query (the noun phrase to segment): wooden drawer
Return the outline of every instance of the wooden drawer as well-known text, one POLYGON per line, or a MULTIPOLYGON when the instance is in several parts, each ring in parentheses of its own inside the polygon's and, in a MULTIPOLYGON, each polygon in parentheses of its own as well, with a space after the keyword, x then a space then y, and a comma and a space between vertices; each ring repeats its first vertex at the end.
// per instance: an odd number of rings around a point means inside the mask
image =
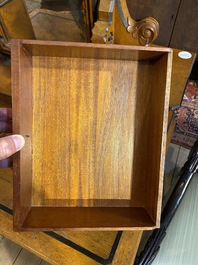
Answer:
POLYGON ((26 145, 14 158, 14 229, 18 231, 33 230, 81 229, 122 230, 152 229, 159 225, 161 207, 162 185, 166 141, 167 119, 172 56, 172 51, 167 48, 162 48, 74 43, 55 42, 24 40, 13 40, 11 49, 12 57, 13 131, 26 137, 26 145))

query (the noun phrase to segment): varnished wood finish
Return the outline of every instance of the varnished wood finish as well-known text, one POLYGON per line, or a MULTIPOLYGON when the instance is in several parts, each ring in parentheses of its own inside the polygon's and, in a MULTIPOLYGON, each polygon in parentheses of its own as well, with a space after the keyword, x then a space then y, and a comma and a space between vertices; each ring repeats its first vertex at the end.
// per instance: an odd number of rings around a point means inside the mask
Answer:
MULTIPOLYGON (((134 262, 134 257, 136 254, 139 243, 142 235, 142 231, 126 231, 122 236, 120 242, 124 243, 119 245, 114 258, 112 262, 112 265, 119 265, 121 261, 124 261, 125 259, 125 264, 130 265, 132 265, 134 262), (131 243, 130 248, 129 245, 127 243, 127 241, 131 243)), ((124 265, 124 263, 122 264, 124 265)))
POLYGON ((172 73, 171 82, 170 101, 170 107, 177 106, 175 105, 180 105, 183 95, 185 87, 195 60, 196 54, 192 52, 192 57, 188 59, 183 59, 178 56, 178 55, 181 50, 175 49, 173 49, 173 56, 172 73))
MULTIPOLYGON (((144 0, 123 0, 126 4, 128 8, 130 15, 134 20, 139 21, 147 17, 152 17, 157 20, 160 26, 159 34, 157 38, 154 42, 155 45, 168 46, 175 49, 186 50, 197 53, 198 49, 197 42, 197 34, 193 34, 197 31, 197 15, 198 7, 197 2, 192 0, 188 2, 185 0, 174 0, 176 1, 168 0, 163 2, 158 0, 158 2, 151 0, 145 2, 144 0)), ((99 42, 99 34, 102 34, 101 41, 103 43, 103 37, 106 33, 106 29, 108 26, 109 18, 109 14, 110 0, 100 0, 100 4, 98 14, 98 19, 95 23, 95 28, 92 29, 93 34, 92 38, 93 42, 99 42), (106 20, 106 28, 104 24, 106 20), (103 29, 103 33, 101 33, 103 29)), ((118 32, 120 32, 120 38, 125 38, 126 32, 120 23, 118 27, 118 32)), ((116 24, 119 23, 119 17, 116 17, 116 24)), ((123 44, 130 44, 130 42, 123 42, 123 44)))
POLYGON ((182 50, 186 50, 196 52, 198 51, 198 44, 197 34, 193 33, 198 31, 197 30, 198 19, 197 18, 198 6, 197 2, 192 0, 188 1, 184 0, 177 0, 173 1, 169 0, 163 2, 159 1, 158 2, 151 0, 145 2, 144 0, 136 0, 132 1, 130 0, 126 0, 128 7, 129 11, 134 18, 135 19, 139 20, 147 16, 151 16, 155 18, 160 24, 160 28, 159 35, 154 44, 176 48, 182 50))
MULTIPOLYGON (((181 50, 177 49, 173 49, 173 61, 171 79, 170 103, 170 107, 180 104, 186 83, 188 78, 196 56, 195 52, 191 52, 192 56, 190 59, 185 59, 179 58, 178 54, 181 50)), ((130 13, 133 14, 134 19, 141 19, 145 17, 154 15, 154 10, 158 14, 159 12, 159 17, 160 25, 162 25, 168 21, 162 18, 162 12, 164 16, 164 6, 162 11, 159 2, 157 6, 153 6, 151 11, 150 7, 149 2, 143 4, 141 1, 126 1, 129 9, 130 13), (160 17, 164 21, 161 23, 160 17)), ((125 30, 118 13, 117 8, 115 8, 116 23, 113 28, 114 43, 118 44, 127 45, 134 45, 129 35, 125 30)), ((95 28, 93 28, 93 33, 92 41, 98 43, 102 43, 104 42, 103 38, 105 34, 105 31, 108 26, 108 20, 104 21, 100 20, 95 23, 95 28)), ((99 9, 99 15, 105 17, 106 17, 109 11, 110 7, 110 2, 102 0, 99 9)), ((167 2, 165 11, 169 10, 176 10, 179 4, 175 2, 167 2)), ((168 30, 168 27, 160 27, 160 33, 164 30, 168 30)), ((168 34, 163 34, 163 38, 167 38, 168 34)), ((162 43, 166 44, 165 39, 162 43)), ((158 15, 154 18, 158 19, 158 15)), ((181 29, 180 32, 184 32, 181 29)), ((161 39, 161 33, 159 38, 161 39)))
POLYGON ((4 5, 0 7, 0 34, 1 32, 1 28, 2 26, 2 31, 6 34, 3 34, 4 38, 4 46, 3 50, 7 51, 5 52, 10 52, 10 40, 13 38, 20 38, 35 39, 34 31, 33 30, 29 16, 27 11, 26 6, 23 0, 14 0, 10 1, 6 1, 8 2, 4 5))
POLYGON ((65 228, 89 229, 93 228, 104 229, 142 229, 152 228, 159 223, 165 148, 171 67, 171 50, 164 48, 150 48, 117 45, 111 46, 86 44, 28 41, 13 41, 13 103, 14 133, 20 133, 26 137, 26 148, 15 157, 15 193, 14 197, 15 205, 15 229, 63 229, 65 223, 65 228), (44 218, 50 221, 43 220, 42 209, 37 206, 46 207, 44 218), (56 216, 53 212, 57 214, 57 225, 53 220, 56 216), (20 70, 26 67, 26 75, 20 70), (67 207, 62 209, 52 207, 67 207), (32 98, 27 105, 28 98, 32 98), (25 207, 21 216, 22 207, 25 207), (46 218, 51 213, 51 217, 46 218))
MULTIPOLYGON (((157 37, 159 33, 159 25, 157 21, 153 18, 149 16, 142 19, 138 21, 135 21, 131 15, 128 9, 128 7, 125 0, 116 0, 114 9, 115 8, 117 9, 119 17, 126 28, 127 32, 130 33, 130 34, 135 46, 136 41, 140 45, 146 46, 153 43, 153 42, 157 37)), ((114 19, 113 24, 117 23, 118 16, 117 15, 115 16, 114 14, 114 19)))
MULTIPOLYGON (((155 2, 157 1, 150 0, 145 2, 144 0, 124 0, 127 4, 130 13, 137 21, 144 18, 148 16, 154 17, 159 23, 160 26, 159 35, 155 42, 153 43, 164 46, 169 46, 170 41, 178 11, 179 5, 181 1, 179 0, 172 1, 172 0, 161 1, 155 2)), ((178 34, 177 30, 176 33, 178 34)))
MULTIPOLYGON (((113 19, 112 24, 109 28, 109 32, 113 32, 113 42, 114 44, 131 45, 144 45, 149 44, 147 45, 152 45, 152 40, 147 43, 146 41, 142 42, 139 40, 144 39, 142 35, 141 37, 141 33, 138 34, 137 26, 135 26, 135 21, 134 23, 132 18, 132 22, 131 24, 133 33, 131 35, 130 32, 130 25, 128 31, 125 27, 121 18, 117 4, 115 4, 113 14, 113 19), (135 33, 135 28, 137 32, 135 33)), ((124 11, 125 17, 127 17, 126 14, 130 15, 125 3, 124 7, 125 13, 124 11)), ((154 36, 155 34, 155 38, 157 37, 158 31, 159 30, 156 30, 154 36)), ((124 0, 123 3, 125 2, 124 0)), ((142 22, 144 21, 143 19, 142 22)))
MULTIPOLYGON (((112 231, 64 231, 56 232, 55 235, 60 236, 73 243, 72 246, 64 243, 59 240, 48 235, 42 232, 24 232, 22 233, 13 231, 13 216, 0 208, 0 234, 16 243, 45 260, 54 265, 74 265, 78 264, 85 265, 98 265, 102 263, 94 260, 94 256, 90 257, 85 253, 81 252, 75 248, 75 244, 81 247, 86 251, 94 254, 102 259, 102 262, 108 260, 115 241, 118 232, 112 231)), ((114 264, 119 265, 129 265, 133 264, 134 258, 133 252, 137 249, 132 247, 134 243, 138 245, 140 240, 139 235, 141 232, 132 231, 134 232, 124 231, 115 250, 115 255, 111 257, 110 261, 114 264)), ((12 170, 9 168, 5 169, 0 169, 0 204, 7 207, 11 210, 13 201, 12 196, 13 191, 12 188, 12 170)))
POLYGON ((17 153, 13 160, 14 162, 14 169, 15 167, 14 175, 15 189, 14 198, 17 202, 14 207, 15 213, 14 217, 16 225, 17 224, 21 226, 31 206, 32 181, 30 177, 26 177, 31 175, 32 168, 31 149, 32 118, 31 112, 32 106, 32 66, 31 57, 26 54, 24 49, 19 45, 14 45, 12 51, 12 94, 13 126, 14 130, 19 132, 24 136, 26 140, 26 144, 23 150, 19 153, 17 153), (27 103, 25 105, 21 104, 21 100, 27 103), (25 112, 27 116, 23 119, 25 112), (25 159, 21 159, 22 156, 25 159), (19 73, 23 73, 22 75, 19 73))
POLYGON ((28 214, 23 226, 22 230, 41 230, 45 231, 46 230, 64 230, 65 228, 69 229, 71 228, 77 230, 81 229, 88 230, 102 230, 100 231, 109 230, 129 230, 132 228, 138 230, 140 227, 145 230, 155 226, 155 224, 151 218, 148 214, 145 209, 137 207, 134 208, 126 207, 65 207, 32 207, 28 214))
POLYGON ((159 196, 162 196, 162 191, 163 187, 162 183, 159 182, 163 180, 164 170, 164 165, 166 146, 166 142, 168 122, 168 112, 165 112, 165 120, 166 122, 163 127, 159 120, 163 119, 164 108, 163 101, 165 101, 169 107, 169 96, 162 88, 165 83, 170 89, 170 84, 171 80, 164 74, 168 68, 168 76, 171 77, 171 70, 170 66, 172 63, 172 57, 168 57, 168 61, 164 56, 161 60, 156 61, 155 66, 151 75, 155 75, 157 73, 155 77, 155 82, 151 85, 153 86, 149 104, 151 107, 150 111, 151 111, 148 136, 148 154, 152 155, 152 152, 155 152, 154 145, 156 147, 161 145, 161 140, 163 148, 157 152, 154 159, 148 159, 147 185, 147 187, 150 186, 149 191, 147 194, 146 203, 147 201, 147 208, 153 217, 159 221, 160 221, 161 211, 161 200, 163 199, 157 196, 153 197, 152 194, 156 194, 159 193, 159 196), (162 133, 165 137, 160 138, 158 134, 160 130, 160 128, 164 128, 162 133), (161 174, 161 179, 157 177, 157 171, 160 170, 161 174), (159 208, 156 212, 156 205, 159 208), (162 117, 159 119, 160 115, 162 117))
POLYGON ((110 3, 112 1, 108 0, 101 0, 99 4, 98 11, 98 15, 97 19, 103 21, 108 21, 109 17, 110 3))
POLYGON ((84 43, 67 42, 55 41, 42 41, 22 40, 21 43, 26 53, 33 56, 60 57, 77 58, 100 59, 112 60, 135 61, 145 60, 154 61, 168 52, 172 51, 171 49, 163 47, 145 47, 141 46, 117 45, 109 46, 111 45, 104 45, 84 43))
POLYGON ((107 21, 106 28, 103 34, 105 43, 117 43, 115 37, 121 34, 123 42, 122 44, 142 45, 143 46, 151 45, 158 35, 159 31, 159 24, 155 19, 151 17, 147 17, 139 21, 135 21, 132 17, 129 11, 125 0, 118 0, 113 2, 107 1, 101 1, 99 9, 99 21, 95 22, 95 27, 92 32, 93 32, 92 41, 95 42, 99 33, 101 32, 101 29, 104 29, 104 21, 107 21), (126 42, 125 37, 127 40, 126 42))
MULTIPOLYGON (((170 28, 174 27, 174 21, 178 6, 179 6, 179 2, 163 3, 163 7, 161 11, 159 7, 160 3, 157 5, 153 5, 149 2, 145 2, 141 4, 141 1, 127 1, 128 7, 130 12, 134 19, 138 20, 148 16, 152 16, 156 18, 160 24, 160 29, 159 36, 156 40, 156 43, 168 45, 170 40, 171 32, 170 28), (170 12, 170 22, 167 26, 167 19, 168 15, 167 12, 170 12), (170 11, 174 9, 174 14, 170 11), (164 9, 164 4, 166 6, 164 9)), ((179 50, 173 48, 173 60, 171 80, 170 101, 169 103, 171 107, 180 104, 187 79, 189 75, 194 59, 195 55, 196 54, 192 53, 192 58, 187 60, 182 59, 178 57, 179 50)), ((104 4, 99 6, 99 20, 95 24, 95 28, 93 28, 92 42, 102 43, 104 42, 103 38, 105 34, 106 30, 108 26, 108 20, 102 22, 102 17, 108 17, 108 15, 110 4, 108 4, 103 0, 100 2, 104 4), (104 7, 100 10, 100 6, 104 7)), ((113 33, 115 43, 126 45, 126 44, 134 45, 125 30, 118 15, 114 29, 117 27, 117 34, 113 33)), ((167 147, 170 140, 174 129, 175 121, 174 120, 168 125, 167 143, 167 147)), ((133 248, 137 249, 139 243, 135 242, 133 245, 133 248)), ((137 230, 137 234, 141 237, 141 232, 137 230)), ((181 42, 179 44, 181 48, 183 46, 181 42)), ((170 120, 172 117, 172 113, 170 113, 170 120)), ((136 254, 134 252, 134 257, 136 254)))

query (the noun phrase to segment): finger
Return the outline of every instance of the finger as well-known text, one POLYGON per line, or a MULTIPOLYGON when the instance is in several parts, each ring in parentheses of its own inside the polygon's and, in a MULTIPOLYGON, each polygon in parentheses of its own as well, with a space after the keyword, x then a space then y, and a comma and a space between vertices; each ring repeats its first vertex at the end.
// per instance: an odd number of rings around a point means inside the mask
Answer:
POLYGON ((0 160, 6 159, 7 158, 12 155, 16 152, 20 150, 24 145, 25 144, 25 140, 24 140, 23 136, 19 135, 11 135, 6 137, 0 138, 0 160))
POLYGON ((12 109, 10 108, 0 108, 0 121, 7 121, 12 120, 12 109))

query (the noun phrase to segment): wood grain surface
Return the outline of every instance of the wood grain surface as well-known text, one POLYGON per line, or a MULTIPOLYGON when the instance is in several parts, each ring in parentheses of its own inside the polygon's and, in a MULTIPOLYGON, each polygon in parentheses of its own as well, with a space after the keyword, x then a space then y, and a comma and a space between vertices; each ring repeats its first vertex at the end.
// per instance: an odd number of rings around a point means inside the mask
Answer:
POLYGON ((137 232, 133 232, 129 233, 124 231, 118 243, 115 247, 116 238, 118 233, 114 231, 95 231, 91 232, 85 231, 78 232, 74 231, 62 231, 54 233, 56 238, 42 232, 37 233, 27 232, 19 233, 13 231, 13 223, 12 208, 13 200, 12 196, 13 192, 12 186, 13 178, 12 170, 8 168, 6 169, 0 169, 0 234, 18 244, 51 264, 62 265, 73 265, 77 264, 86 265, 88 264, 93 265, 102 264, 106 261, 113 262, 117 265, 132 265, 134 258, 134 250, 131 246, 135 241, 138 246, 140 239, 137 235, 137 232), (60 236, 62 240, 61 240, 56 236, 60 236), (125 251, 125 255, 123 257, 123 251, 125 251), (112 252, 112 247, 115 250, 112 252), (64 238, 66 241, 62 242, 64 238))
MULTIPOLYGON (((163 46, 169 46, 169 45, 177 16, 178 8, 179 10, 180 1, 178 0, 175 1, 167 0, 163 2, 159 1, 154 1, 150 0, 146 2, 142 0, 136 0, 134 1, 126 0, 129 11, 132 17, 137 20, 140 20, 146 17, 150 17, 150 16, 154 18, 158 21, 160 26, 159 35, 155 42, 155 44, 163 46)), ((175 46, 170 46, 173 47, 175 46)))
POLYGON ((128 229, 153 227, 159 220, 165 150, 166 131, 171 69, 171 49, 161 48, 125 46, 116 45, 112 47, 102 45, 32 41, 13 41, 13 100, 14 132, 23 134, 26 138, 26 145, 21 153, 15 156, 15 220, 16 226, 21 227, 23 222, 25 228, 45 229, 64 229, 64 222, 67 227, 81 228, 116 229, 128 229), (46 207, 45 211, 46 215, 53 211, 53 206, 59 220, 52 214, 46 221, 39 206, 46 207), (23 207, 23 215, 20 219, 21 207, 23 207), (60 207, 70 207, 62 210, 60 207), (26 69, 26 76, 22 73, 26 69))
POLYGON ((127 69, 135 73, 137 62, 125 61, 121 62, 114 60, 100 60, 75 58, 35 57, 33 61, 33 74, 34 78, 33 91, 34 106, 33 113, 33 157, 33 205, 66 205, 68 200, 68 206, 94 206, 94 200, 98 200, 99 206, 101 200, 112 200, 109 206, 114 205, 116 199, 121 200, 131 200, 131 177, 133 152, 135 93, 135 81, 133 81, 133 75, 129 75, 127 69), (49 68, 43 67, 50 64, 49 68))
POLYGON ((192 57, 188 59, 183 59, 178 56, 179 52, 181 52, 181 50, 175 49, 173 49, 173 56, 172 75, 171 82, 170 101, 170 107, 171 107, 182 104, 181 103, 181 102, 186 85, 188 79, 195 60, 196 54, 192 52, 192 57))
POLYGON ((8 40, 4 40, 10 42, 11 39, 17 38, 21 39, 25 38, 30 39, 35 39, 35 37, 33 29, 28 12, 27 11, 25 4, 23 0, 12 0, 11 2, 9 1, 4 5, 0 8, 0 20, 3 24, 4 28, 4 30, 8 35, 8 40))

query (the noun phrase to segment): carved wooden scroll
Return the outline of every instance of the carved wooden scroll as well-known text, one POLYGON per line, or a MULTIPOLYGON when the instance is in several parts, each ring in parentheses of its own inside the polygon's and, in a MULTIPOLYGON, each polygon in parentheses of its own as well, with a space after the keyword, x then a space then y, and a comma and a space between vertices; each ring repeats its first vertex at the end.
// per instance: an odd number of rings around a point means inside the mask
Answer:
MULTIPOLYGON (((131 16, 128 9, 127 5, 126 0, 118 0, 106 1, 102 0, 100 5, 102 4, 104 10, 104 3, 110 6, 105 9, 108 9, 108 21, 106 21, 106 32, 104 40, 105 43, 111 43, 135 45, 140 45, 144 46, 151 45, 158 35, 159 31, 159 24, 153 17, 148 17, 139 21, 135 21, 131 16)), ((94 42, 95 37, 98 33, 97 32, 104 30, 104 21, 98 21, 95 23, 96 31, 93 27, 93 34, 92 41, 94 42)), ((99 9, 99 15, 102 13, 99 9)), ((103 39, 103 37, 100 38, 103 39)))
POLYGON ((116 0, 116 3, 121 20, 123 24, 126 28, 128 33, 130 33, 132 38, 136 40, 138 40, 139 44, 145 46, 151 43, 157 38, 159 31, 159 25, 157 21, 153 18, 152 17, 148 17, 137 22, 131 17, 126 3, 126 0, 116 0))

